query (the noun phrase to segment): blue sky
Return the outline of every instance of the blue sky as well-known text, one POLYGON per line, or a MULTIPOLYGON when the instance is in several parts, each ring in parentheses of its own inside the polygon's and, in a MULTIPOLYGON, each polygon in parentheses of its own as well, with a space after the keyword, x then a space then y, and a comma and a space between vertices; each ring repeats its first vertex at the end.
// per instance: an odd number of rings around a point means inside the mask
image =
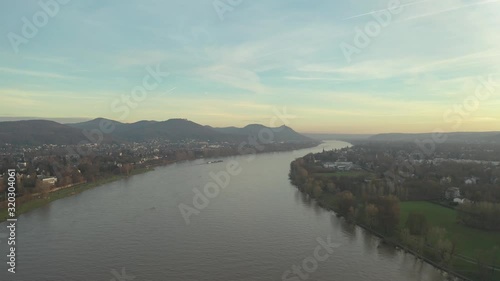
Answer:
POLYGON ((87 118, 104 117, 125 122, 144 120, 164 120, 178 117, 213 126, 243 126, 249 123, 267 124, 275 115, 275 110, 285 108, 291 116, 287 125, 303 132, 355 133, 500 130, 499 96, 500 92, 500 1, 496 0, 389 1, 369 0, 344 1, 266 0, 101 1, 70 0, 65 4, 52 0, 26 1, 3 1, 0 5, 0 116, 8 118, 32 117, 45 118, 87 118), (148 75, 147 67, 170 73, 142 100, 129 105, 127 114, 116 109, 135 87, 143 85, 143 78, 148 75), (23 34, 24 18, 31 23, 44 11, 40 3, 57 3, 58 10, 29 38, 23 34), (481 84, 479 77, 499 82, 488 97, 460 112, 459 107, 473 100, 475 91, 481 84), (369 43, 360 45, 354 42, 360 31, 369 38, 369 43), (357 49, 348 59, 342 46, 350 46, 357 49), (390 14, 390 18, 374 26, 375 18, 390 14), (12 43, 14 38, 23 38, 23 43, 12 43))

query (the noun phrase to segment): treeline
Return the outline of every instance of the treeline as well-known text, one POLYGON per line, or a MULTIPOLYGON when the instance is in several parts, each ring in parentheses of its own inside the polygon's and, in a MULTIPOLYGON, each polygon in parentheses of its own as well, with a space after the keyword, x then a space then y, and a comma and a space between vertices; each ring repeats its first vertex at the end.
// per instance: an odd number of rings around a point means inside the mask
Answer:
MULTIPOLYGON (((396 195, 402 200, 436 200, 443 199, 445 190, 450 187, 459 187, 463 197, 476 202, 484 201, 500 203, 500 167, 493 162, 480 162, 471 160, 487 160, 480 156, 486 148, 489 156, 488 160, 499 160, 500 145, 490 147, 483 145, 466 144, 459 146, 447 143, 437 146, 436 151, 431 154, 423 154, 414 143, 393 142, 389 143, 362 143, 350 148, 327 151, 312 155, 318 162, 333 162, 339 159, 344 159, 355 164, 364 170, 372 172, 378 181, 369 183, 367 188, 385 189, 384 194, 390 193, 396 195), (475 184, 467 184, 466 179, 475 178, 475 184), (462 162, 451 159, 467 159, 462 162)), ((321 173, 323 168, 312 163, 308 163, 310 171, 321 173)), ((343 180, 357 181, 354 185, 361 187, 358 179, 352 178, 343 180)), ((336 179, 337 183, 343 179, 336 179)))
POLYGON ((452 266, 453 261, 457 246, 455 242, 449 239, 446 229, 434 226, 430 226, 425 215, 418 212, 411 212, 408 217, 403 227, 400 232, 399 238, 402 243, 417 253, 428 258, 442 266, 448 267, 452 266))
POLYGON ((322 206, 335 211, 338 216, 344 217, 347 221, 365 224, 386 235, 391 236, 396 234, 399 224, 400 212, 399 199, 393 195, 376 192, 368 192, 358 188, 354 184, 348 186, 336 184, 332 179, 323 180, 315 177, 306 169, 306 161, 301 158, 291 162, 290 179, 299 189, 317 200, 322 206))
POLYGON ((444 267, 448 267, 452 265, 457 245, 449 239, 445 229, 438 227, 430 227, 425 216, 419 213, 411 213, 406 222, 400 222, 401 216, 400 199, 390 192, 396 191, 386 187, 384 192, 378 192, 385 189, 383 188, 370 191, 366 184, 364 189, 355 184, 342 186, 342 188, 335 182, 336 178, 325 180, 317 177, 309 170, 311 163, 306 157, 297 159, 291 163, 290 179, 301 191, 316 199, 319 204, 326 208, 334 211, 338 216, 343 217, 349 222, 359 224, 373 231, 383 235, 387 239, 393 242, 404 245, 416 253, 425 257, 444 267))
POLYGON ((464 224, 470 227, 482 229, 487 230, 500 230, 500 204, 493 203, 487 202, 480 202, 474 203, 468 202, 461 205, 457 208, 459 221, 464 224))

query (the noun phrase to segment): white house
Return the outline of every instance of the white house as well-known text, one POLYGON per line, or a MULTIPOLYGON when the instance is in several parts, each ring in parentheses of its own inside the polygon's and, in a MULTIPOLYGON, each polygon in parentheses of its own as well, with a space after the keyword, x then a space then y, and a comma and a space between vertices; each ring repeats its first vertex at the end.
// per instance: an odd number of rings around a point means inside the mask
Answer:
POLYGON ((338 162, 327 162, 323 163, 323 167, 326 168, 331 168, 336 169, 340 171, 348 171, 352 169, 353 165, 353 163, 351 162, 342 162, 336 161, 338 162))
POLYGON ((55 177, 44 177, 46 178, 42 178, 42 182, 45 184, 47 184, 51 186, 54 186, 57 182, 57 178, 55 177))
POLYGON ((323 167, 326 168, 335 168, 335 164, 332 162, 325 162, 324 164, 323 162, 323 167))
POLYGON ((477 184, 478 178, 474 177, 469 177, 471 178, 466 178, 464 182, 467 185, 473 185, 477 184))
POLYGON ((445 198, 448 200, 455 200, 453 199, 457 198, 461 197, 460 189, 457 187, 449 187, 445 192, 445 198))
POLYGON ((352 169, 353 165, 353 163, 351 162, 335 162, 336 166, 336 168, 340 171, 348 171, 352 169))
POLYGON ((441 184, 450 184, 452 182, 452 178, 449 176, 447 177, 442 177, 440 181, 441 184))

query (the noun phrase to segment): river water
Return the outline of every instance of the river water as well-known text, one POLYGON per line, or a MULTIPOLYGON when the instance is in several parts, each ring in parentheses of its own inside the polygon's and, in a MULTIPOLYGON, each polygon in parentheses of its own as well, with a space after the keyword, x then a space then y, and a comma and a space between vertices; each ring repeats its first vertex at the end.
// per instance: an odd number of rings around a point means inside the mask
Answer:
MULTIPOLYGON (((348 146, 345 142, 329 141, 315 148, 289 152, 256 155, 254 159, 244 156, 224 158, 222 163, 204 164, 207 160, 197 160, 158 168, 154 171, 105 185, 59 201, 21 216, 18 223, 17 236, 17 256, 16 275, 7 273, 7 247, 5 238, 0 238, 1 267, 0 280, 45 281, 57 281, 80 280, 84 281, 237 280, 328 280, 351 281, 365 280, 378 281, 436 281, 445 280, 441 272, 407 254, 380 245, 380 240, 358 227, 346 224, 332 213, 322 209, 292 186, 288 179, 289 165, 292 160, 311 152, 348 146), (229 184, 217 194, 211 172, 229 175, 229 184), (202 191, 206 185, 212 186, 205 201, 198 198, 198 209, 193 205, 194 189, 202 191), (188 225, 180 210, 180 204, 191 211, 188 225)), ((0 233, 5 235, 7 223, 1 223, 0 233)))

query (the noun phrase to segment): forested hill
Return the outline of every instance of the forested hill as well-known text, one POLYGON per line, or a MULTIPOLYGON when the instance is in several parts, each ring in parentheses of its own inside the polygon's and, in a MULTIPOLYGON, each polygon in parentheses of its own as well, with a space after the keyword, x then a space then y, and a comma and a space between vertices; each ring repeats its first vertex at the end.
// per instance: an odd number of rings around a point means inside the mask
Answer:
POLYGON ((172 119, 164 121, 141 121, 133 123, 124 123, 102 118, 79 123, 65 124, 44 120, 35 120, 0 122, 0 142, 4 143, 28 145, 55 144, 61 145, 66 144, 77 144, 82 141, 101 139, 93 133, 97 132, 102 138, 101 142, 108 143, 144 142, 154 140, 163 140, 174 141, 191 140, 211 142, 241 142, 246 140, 250 137, 259 137, 276 142, 310 142, 314 140, 298 133, 286 126, 271 128, 256 124, 247 126, 243 128, 214 128, 206 126, 184 119, 172 119), (269 131, 273 133, 270 137, 269 131))

